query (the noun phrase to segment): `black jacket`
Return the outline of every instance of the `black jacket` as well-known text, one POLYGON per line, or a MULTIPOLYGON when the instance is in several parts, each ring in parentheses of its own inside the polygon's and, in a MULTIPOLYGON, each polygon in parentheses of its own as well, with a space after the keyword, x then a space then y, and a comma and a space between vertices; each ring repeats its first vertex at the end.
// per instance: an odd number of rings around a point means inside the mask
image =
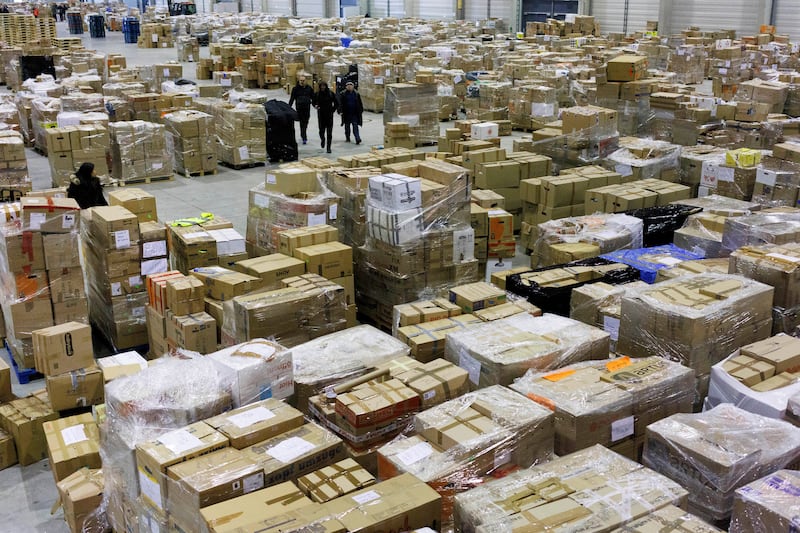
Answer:
POLYGON ((94 177, 88 179, 81 179, 73 175, 69 186, 67 190, 67 197, 75 199, 81 209, 85 209, 98 206, 107 206, 108 204, 103 194, 103 187, 98 178, 94 177))
POLYGON ((342 124, 355 122, 360 126, 362 125, 363 115, 363 104, 360 95, 357 91, 353 91, 355 94, 355 109, 349 109, 346 104, 347 92, 346 90, 339 93, 339 109, 342 115, 342 124))
POLYGON ((334 93, 329 89, 315 93, 313 103, 317 108, 318 119, 320 123, 332 123, 333 115, 339 108, 338 101, 334 93))
POLYGON ((314 91, 309 85, 301 86, 298 84, 294 86, 291 92, 289 103, 290 106, 296 102, 298 111, 301 108, 310 108, 314 95, 314 91))

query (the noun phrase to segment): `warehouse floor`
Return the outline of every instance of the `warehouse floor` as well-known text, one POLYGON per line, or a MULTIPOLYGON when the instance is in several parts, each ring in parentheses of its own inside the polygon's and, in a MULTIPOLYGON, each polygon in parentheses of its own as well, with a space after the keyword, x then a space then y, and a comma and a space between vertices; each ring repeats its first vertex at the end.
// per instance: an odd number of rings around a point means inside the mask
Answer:
MULTIPOLYGON (((264 167, 256 167, 236 171, 220 165, 216 175, 188 178, 175 176, 174 180, 140 186, 156 196, 159 216, 164 220, 195 216, 202 212, 209 212, 230 219, 237 230, 244 234, 246 225, 248 190, 264 180, 264 167)), ((51 510, 57 498, 57 492, 47 460, 25 467, 16 466, 0 471, 0 533, 24 533, 35 532, 56 533, 69 532, 60 510, 51 515, 51 510)), ((125 53, 129 66, 175 61, 177 55, 176 48, 158 49, 141 49, 132 44, 124 44, 122 32, 108 32, 105 39, 91 39, 87 33, 83 37, 86 48, 103 53, 125 53)), ((342 127, 334 128, 333 157, 361 153, 382 144, 383 132, 382 115, 365 111, 362 133, 363 145, 345 142, 342 127)), ((50 168, 46 158, 28 148, 28 165, 35 189, 50 188, 50 168)), ((300 158, 328 155, 318 145, 316 118, 313 113, 309 129, 309 144, 299 146, 300 158)), ((23 397, 44 386, 42 379, 21 386, 12 375, 14 394, 23 397)), ((277 99, 289 100, 286 92, 278 90, 257 90, 277 99)), ((195 79, 195 63, 183 63, 185 78, 195 79)), ((513 139, 523 135, 515 131, 513 136, 502 138, 502 146, 510 152, 513 139)), ((66 23, 57 23, 59 37, 69 36, 66 23)), ((527 256, 519 256, 513 260, 515 267, 529 263, 527 256)), ((201 57, 208 57, 208 47, 201 48, 201 57)), ((512 261, 507 260, 499 270, 511 267, 512 261)), ((0 350, 8 363, 8 352, 0 350)), ((0 87, 0 94, 9 90, 0 87)), ((425 148, 434 152, 435 147, 425 148)), ((209 80, 199 84, 211 84, 209 80)), ((299 125, 296 133, 299 140, 299 125)))

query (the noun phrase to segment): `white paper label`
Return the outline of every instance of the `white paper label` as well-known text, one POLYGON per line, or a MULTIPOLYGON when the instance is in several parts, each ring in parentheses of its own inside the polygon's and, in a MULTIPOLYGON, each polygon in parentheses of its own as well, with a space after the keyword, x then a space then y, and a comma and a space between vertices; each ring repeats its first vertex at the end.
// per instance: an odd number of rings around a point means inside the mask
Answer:
POLYGON ((702 164, 701 175, 701 185, 711 188, 717 188, 717 170, 719 167, 715 164, 705 160, 702 164))
POLYGON ((671 257, 669 257, 659 258, 658 263, 669 266, 674 266, 683 262, 683 260, 677 258, 671 257))
POLYGON ((42 213, 31 213, 30 218, 30 230, 39 230, 42 224, 46 222, 46 214, 42 213))
POLYGON ((165 272, 169 270, 168 265, 168 261, 166 257, 162 258, 142 261, 141 264, 142 275, 146 276, 165 272))
POLYGON ((277 183, 276 176, 273 174, 267 174, 266 177, 266 182, 269 184, 275 184, 277 183))
POLYGON ((454 76, 454 84, 457 84, 461 82, 463 78, 460 74, 454 76))
POLYGON ((199 447, 203 445, 202 441, 185 430, 181 429, 164 434, 156 440, 176 455, 181 455, 188 450, 199 447))
POLYGON ((633 170, 631 165, 625 164, 615 164, 615 171, 624 177, 633 175, 633 170))
POLYGON ((611 428, 612 432, 612 442, 615 442, 634 434, 634 416, 630 416, 623 419, 612 422, 611 428))
POLYGON ((565 15, 565 22, 570 24, 574 24, 576 21, 576 14, 574 13, 570 13, 565 15))
POLYGON ((423 401, 427 401, 435 397, 436 396, 436 392, 435 390, 431 390, 426 392, 423 394, 423 401))
POLYGON ((398 460, 402 462, 404 465, 409 466, 414 464, 428 457, 432 454, 433 450, 430 444, 426 442, 422 442, 413 446, 397 455, 398 460))
POLYGON ((224 78, 220 79, 220 85, 223 86, 231 86, 232 84, 232 79, 230 78, 224 78))
POLYGON ((258 194, 254 196, 254 201, 256 205, 257 206, 263 208, 269 208, 270 202, 269 197, 268 197, 264 195, 258 195, 258 194))
POLYGON ((275 417, 274 413, 262 406, 261 406, 230 416, 227 419, 239 428, 243 428, 251 426, 255 424, 275 417))
POLYGON ((243 480, 243 493, 246 494, 260 489, 264 487, 264 472, 259 472, 250 476, 249 476, 243 480))
POLYGON ((315 445, 299 437, 291 437, 274 446, 265 452, 266 454, 284 463, 290 463, 296 458, 302 456, 315 448, 315 445))
POLYGON ((374 84, 377 85, 384 85, 384 78, 382 77, 375 77, 374 80, 374 84))
POLYGON ((734 177, 735 169, 730 167, 726 167, 720 166, 717 170, 717 178, 719 182, 734 182, 734 177))
POLYGON ((540 117, 550 117, 554 116, 555 112, 555 108, 554 104, 550 103, 532 103, 532 115, 540 117))
POLYGON ((129 286, 134 287, 138 287, 138 286, 142 285, 142 280, 141 276, 136 275, 138 276, 133 276, 129 277, 129 286))
POLYGON ((355 495, 351 498, 361 505, 368 503, 375 500, 380 499, 381 495, 374 491, 368 491, 361 494, 355 495))
POLYGON ((74 227, 75 223, 75 215, 73 214, 66 214, 62 216, 62 229, 69 229, 74 227))
POLYGON ((121 230, 113 232, 114 240, 116 249, 123 249, 128 248, 131 246, 129 230, 121 230))
POLYGON ((111 283, 111 292, 112 296, 118 296, 122 295, 121 283, 119 282, 115 282, 111 283))
POLYGON ((152 168, 155 170, 159 170, 163 168, 163 163, 159 162, 156 162, 152 163, 152 168))
POLYGON ((761 183, 768 186, 773 187, 776 185, 777 177, 777 172, 761 168, 757 169, 756 183, 761 183))
POLYGON ((330 220, 336 220, 338 215, 338 204, 334 203, 329 206, 329 211, 328 216, 330 220))
POLYGON ((248 146, 242 146, 240 147, 239 148, 239 156, 241 160, 249 159, 249 150, 248 146))
POLYGON ((131 315, 134 317, 145 317, 146 310, 145 307, 141 306, 142 307, 136 307, 132 309, 131 310, 131 315))
POLYGON ((611 340, 617 342, 619 335, 619 331, 620 319, 614 317, 604 316, 603 319, 603 328, 610 336, 611 340))
POLYGON ((163 76, 166 77, 170 77, 170 69, 168 68, 164 68, 163 71, 163 76))
POLYGON ((159 36, 156 34, 152 34, 151 37, 151 41, 154 43, 158 43, 159 39, 159 36))
POLYGON ((308 213, 308 221, 307 225, 312 226, 326 224, 327 220, 326 213, 314 214, 316 213, 308 213))
POLYGON ((459 362, 458 366, 467 371, 470 380, 473 384, 478 385, 480 376, 481 363, 474 358, 462 349, 459 355, 459 362))
POLYGON ((167 254, 167 248, 166 241, 154 241, 150 242, 143 242, 143 259, 166 256, 167 254))
POLYGON ((728 70, 727 68, 719 68, 718 70, 720 75, 721 74, 723 75, 727 74, 728 70))
POLYGON ((768 253, 765 257, 770 257, 781 260, 788 261, 794 263, 800 263, 800 258, 786 255, 778 253, 768 253))
POLYGON ((147 498, 161 510, 163 510, 160 487, 159 484, 143 471, 139 470, 139 478, 141 493, 143 495, 147 498))
POLYGON ((503 450, 498 450, 495 452, 494 463, 494 468, 496 469, 506 464, 508 464, 511 460, 511 450, 507 449, 503 450))
POLYGON ((80 442, 88 441, 89 439, 85 433, 84 424, 80 424, 73 426, 61 430, 61 435, 66 447, 80 442))

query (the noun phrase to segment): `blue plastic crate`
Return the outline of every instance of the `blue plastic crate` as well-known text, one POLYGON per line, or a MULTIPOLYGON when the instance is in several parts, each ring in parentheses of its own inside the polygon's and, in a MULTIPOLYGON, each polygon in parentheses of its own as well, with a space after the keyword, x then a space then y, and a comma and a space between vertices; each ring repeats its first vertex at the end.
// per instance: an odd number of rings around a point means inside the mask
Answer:
POLYGON ((636 249, 620 250, 606 254, 601 255, 602 258, 629 265, 640 271, 640 277, 642 281, 651 284, 655 282, 658 271, 665 268, 669 268, 683 261, 703 259, 703 255, 685 250, 672 244, 653 247, 636 249), (661 262, 653 262, 641 259, 644 255, 667 255, 661 262))
POLYGON ((20 369, 12 355, 10 348, 4 339, 4 348, 7 352, 10 360, 12 368, 20 384, 27 384, 34 380, 41 379, 45 377, 34 369, 20 369))

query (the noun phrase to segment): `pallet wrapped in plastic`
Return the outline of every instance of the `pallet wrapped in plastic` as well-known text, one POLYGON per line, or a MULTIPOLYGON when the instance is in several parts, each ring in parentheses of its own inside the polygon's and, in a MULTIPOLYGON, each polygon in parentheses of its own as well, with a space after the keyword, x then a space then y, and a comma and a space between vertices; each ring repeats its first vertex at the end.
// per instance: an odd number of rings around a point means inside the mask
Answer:
POLYGON ((734 533, 742 533, 759 531, 790 531, 795 525, 800 514, 800 473, 796 470, 779 470, 744 486, 736 490, 729 532, 734 533))
POLYGON ((19 130, 20 119, 18 110, 16 106, 15 99, 11 94, 0 98, 0 125, 4 125, 4 129, 10 129, 15 131, 19 130))
POLYGON ((775 244, 780 245, 788 243, 800 242, 800 214, 789 212, 771 212, 754 214, 747 216, 733 217, 726 219, 722 240, 723 249, 731 252, 744 246, 757 246, 765 244, 775 244))
POLYGON ((639 460, 646 427, 653 422, 675 413, 691 413, 694 397, 694 372, 676 363, 655 356, 638 360, 625 357, 604 361, 576 363, 548 373, 530 371, 512 385, 512 389, 555 412, 555 453, 562 456, 599 443, 633 460, 639 460))
POLYGON ((130 511, 144 492, 152 488, 147 484, 141 485, 135 454, 137 445, 160 438, 180 448, 185 431, 181 434, 181 428, 219 414, 231 408, 229 393, 213 362, 205 358, 184 354, 184 358, 167 358, 135 375, 114 380, 106 386, 106 416, 101 428, 101 452, 105 484, 103 509, 107 513, 111 526, 118 531, 126 531, 126 509, 130 511))
POLYGON ((676 414, 648 426, 643 458, 644 464, 679 483, 689 491, 689 511, 713 523, 726 521, 731 515, 736 490, 765 475, 795 463, 800 457, 800 429, 788 423, 753 414, 729 404, 722 404, 707 412, 696 414, 676 414))
POLYGON ((600 256, 604 259, 628 265, 638 270, 641 280, 650 284, 655 283, 658 271, 664 268, 674 266, 684 261, 702 259, 704 255, 685 250, 672 244, 644 248, 616 251, 600 256))
POLYGON ((554 88, 541 85, 524 85, 513 87, 510 92, 508 103, 509 115, 513 127, 527 130, 538 129, 557 119, 559 109, 557 96, 554 88))
POLYGON ((622 298, 629 290, 642 288, 646 286, 645 282, 637 281, 617 285, 601 282, 586 284, 571 290, 569 316, 570 318, 599 328, 609 333, 610 337, 610 352, 615 352, 619 336, 620 306, 622 298))
POLYGON ((237 166, 242 165, 247 166, 262 163, 266 160, 266 117, 264 105, 239 103, 235 105, 225 105, 216 110, 217 155, 219 160, 230 165, 237 166))
POLYGON ((84 163, 93 163, 96 175, 102 180, 106 180, 109 174, 107 162, 107 154, 109 150, 109 136, 107 128, 107 115, 98 113, 60 112, 58 116, 59 126, 48 129, 45 135, 52 182, 54 187, 67 187, 70 183, 71 177, 80 165, 84 163), (106 119, 105 124, 97 123, 83 123, 82 118, 86 115, 100 115, 106 119), (60 124, 71 124, 65 126, 60 124), (63 115, 67 116, 62 120, 63 115))
POLYGON ((36 148, 47 154, 47 147, 46 130, 57 126, 57 117, 61 109, 60 98, 40 97, 31 101, 31 111, 32 139, 36 148))
POLYGON ((550 527, 561 527, 566 530, 597 531, 611 530, 669 505, 684 507, 687 497, 687 491, 673 481, 599 445, 527 469, 519 470, 501 479, 491 481, 455 497, 454 518, 455 530, 464 533, 508 533, 524 527, 542 528, 542 520, 550 527))
POLYGON ((306 414, 309 409, 309 398, 324 391, 326 387, 367 373, 384 363, 409 354, 409 348, 399 340, 369 325, 362 325, 326 335, 291 348, 294 371, 295 393, 295 405, 306 414))
POLYGON ((712 258, 706 259, 684 261, 672 267, 659 270, 657 276, 656 283, 677 278, 684 276, 690 276, 707 273, 726 274, 729 272, 729 260, 726 258, 712 258))
POLYGON ((616 119, 612 125, 597 125, 567 133, 551 128, 545 128, 547 135, 543 135, 533 145, 533 152, 551 157, 556 168, 566 168, 591 164, 599 164, 601 160, 613 153, 618 147, 619 135, 616 128, 616 119))
POLYGON ((550 410, 532 402, 502 386, 495 385, 460 397, 417 414, 413 422, 413 435, 398 437, 378 450, 378 470, 380 479, 387 479, 403 473, 411 473, 439 492, 443 499, 442 523, 451 523, 454 497, 508 471, 518 468, 527 468, 550 460, 552 456, 554 415, 550 410))
POLYGON ((619 173, 624 177, 631 176, 635 179, 662 179, 668 181, 676 181, 678 172, 681 147, 667 142, 654 140, 626 138, 620 141, 621 147, 606 158, 603 165, 619 173))
POLYGON ((773 157, 764 157, 758 166, 752 200, 766 207, 796 207, 800 188, 800 165, 773 157))
POLYGON ((538 225, 538 237, 531 256, 531 265, 542 267, 566 263, 575 260, 596 257, 602 254, 623 249, 640 248, 642 244, 643 223, 641 219, 622 214, 600 214, 580 217, 568 218, 545 222, 538 225))
POLYGON ((548 314, 538 317, 523 314, 484 324, 477 325, 448 335, 445 344, 445 358, 468 371, 472 388, 479 388, 494 384, 509 385, 529 369, 548 370, 576 362, 608 358, 609 349, 609 334, 591 326, 566 318, 548 314))
POLYGON ((0 135, 0 161, 4 168, 0 168, 0 202, 14 201, 32 190, 32 181, 28 169, 23 137, 19 132, 10 130, 1 130, 0 135))
POLYGON ((694 369, 698 380, 698 406, 707 392, 707 379, 712 366, 740 347, 768 337, 772 329, 772 287, 740 276, 708 273, 666 281, 638 290, 631 290, 622 298, 617 353, 634 357, 645 357, 656 354, 694 369))
POLYGON ((151 178, 165 178, 173 175, 173 159, 167 147, 166 130, 163 125, 142 121, 130 121, 109 123, 112 163, 111 176, 121 182, 146 182, 151 178))
POLYGON ((672 505, 668 505, 652 512, 641 518, 627 524, 621 528, 613 530, 613 533, 646 533, 663 530, 668 531, 676 526, 687 532, 696 533, 724 533, 725 530, 713 526, 702 519, 678 507, 672 505))
POLYGON ((146 92, 146 88, 144 84, 140 82, 110 82, 103 85, 103 95, 107 97, 123 97, 128 93, 142 93, 146 92))
POLYGON ((176 111, 165 115, 163 119, 167 135, 167 146, 172 151, 174 168, 179 172, 187 174, 210 172, 216 172, 217 157, 214 119, 211 115, 197 111, 176 111))
POLYGON ((389 81, 394 81, 391 75, 391 64, 377 58, 375 59, 367 59, 358 63, 358 67, 359 94, 361 95, 363 103, 365 109, 377 113, 383 113, 384 101, 385 87, 389 81))
POLYGON ((104 99, 102 94, 88 94, 72 92, 61 96, 62 112, 78 112, 85 113, 94 112, 106 114, 104 99))
POLYGON ((200 57, 199 44, 196 37, 184 36, 177 37, 177 47, 178 61, 183 62, 190 62, 199 61, 200 57))
POLYGON ((438 107, 438 86, 434 83, 396 83, 386 85, 383 116, 384 124, 391 122, 407 122, 411 133, 414 137, 417 144, 431 144, 437 141, 439 136, 438 107))
POLYGON ((330 191, 340 197, 337 220, 342 242, 348 245, 359 247, 365 245, 367 232, 366 219, 366 208, 369 178, 381 174, 381 169, 377 167, 364 167, 355 169, 331 169, 325 173, 325 182, 330 191))

